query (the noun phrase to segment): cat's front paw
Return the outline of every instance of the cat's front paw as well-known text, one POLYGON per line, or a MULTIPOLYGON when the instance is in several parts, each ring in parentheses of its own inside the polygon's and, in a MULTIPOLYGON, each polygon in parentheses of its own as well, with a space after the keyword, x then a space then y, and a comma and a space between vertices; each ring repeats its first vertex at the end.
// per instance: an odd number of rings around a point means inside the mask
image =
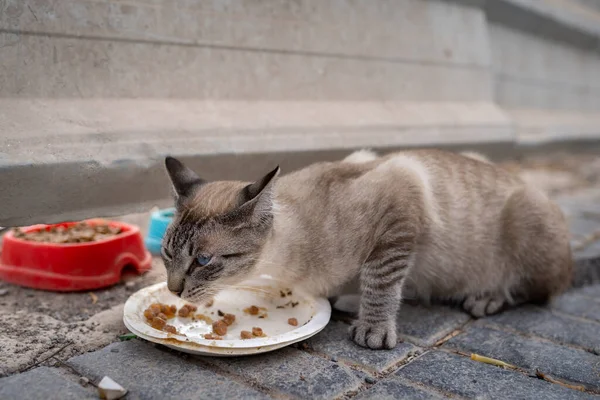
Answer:
POLYGON ((392 322, 384 322, 376 324, 370 324, 360 320, 354 321, 349 330, 350 339, 354 341, 358 346, 374 349, 393 349, 397 343, 397 336, 395 324, 392 322))

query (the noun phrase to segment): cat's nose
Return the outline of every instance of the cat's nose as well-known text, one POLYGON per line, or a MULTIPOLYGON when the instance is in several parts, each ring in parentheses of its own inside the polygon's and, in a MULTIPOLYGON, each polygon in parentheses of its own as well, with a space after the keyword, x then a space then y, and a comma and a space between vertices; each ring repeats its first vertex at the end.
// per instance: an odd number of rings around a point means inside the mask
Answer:
POLYGON ((180 296, 182 293, 184 289, 184 280, 182 279, 175 279, 171 277, 170 276, 167 280, 167 286, 169 290, 169 291, 178 296, 180 296))

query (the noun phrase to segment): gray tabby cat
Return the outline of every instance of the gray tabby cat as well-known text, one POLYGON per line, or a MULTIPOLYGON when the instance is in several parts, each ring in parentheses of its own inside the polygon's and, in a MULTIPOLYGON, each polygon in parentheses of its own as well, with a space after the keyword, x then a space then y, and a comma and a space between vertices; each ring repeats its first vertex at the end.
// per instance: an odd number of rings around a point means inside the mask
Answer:
POLYGON ((461 302, 465 310, 477 317, 493 314, 505 307, 525 302, 543 302, 569 287, 574 276, 567 224, 559 208, 541 192, 527 185, 517 177, 475 155, 467 156, 435 150, 404 151, 379 158, 368 150, 354 153, 342 161, 319 163, 279 178, 279 167, 254 183, 231 181, 206 182, 176 159, 167 157, 166 166, 177 195, 177 213, 164 238, 162 253, 168 275, 168 289, 190 302, 206 302, 222 289, 258 275, 267 274, 289 286, 316 295, 335 296, 359 277, 361 296, 358 318, 350 327, 350 336, 358 345, 374 349, 393 348, 397 345, 396 316, 403 298, 415 298, 425 302, 435 299, 461 302))

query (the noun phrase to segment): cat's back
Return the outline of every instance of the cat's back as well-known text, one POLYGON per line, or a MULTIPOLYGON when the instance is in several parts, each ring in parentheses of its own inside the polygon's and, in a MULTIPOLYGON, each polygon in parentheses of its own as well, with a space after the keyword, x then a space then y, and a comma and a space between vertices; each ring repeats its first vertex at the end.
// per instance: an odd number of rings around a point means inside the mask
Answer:
POLYGON ((373 156, 351 156, 342 161, 315 164, 282 178, 278 186, 278 197, 293 210, 300 219, 310 225, 333 229, 361 229, 366 237, 396 214, 401 217, 408 214, 422 221, 423 243, 427 248, 435 248, 439 254, 456 251, 459 258, 464 254, 495 251, 502 228, 502 213, 507 200, 515 191, 522 189, 525 185, 519 177, 487 161, 441 150, 426 149, 397 152, 380 157, 373 156))
POLYGON ((490 162, 472 155, 466 156, 454 153, 436 150, 418 150, 406 153, 406 157, 415 157, 427 172, 428 189, 435 204, 435 211, 441 220, 448 225, 445 229, 470 229, 470 233, 492 231, 496 228, 507 199, 517 190, 522 190, 526 185, 518 176, 490 162))
POLYGON ((367 173, 375 168, 381 161, 379 159, 373 162, 363 163, 350 163, 341 161, 331 162, 321 162, 313 164, 304 168, 281 177, 277 185, 277 190, 278 198, 287 203, 297 203, 308 205, 307 203, 329 203, 332 197, 337 197, 341 192, 346 191, 353 182, 359 179, 367 173))
POLYGON ((432 229, 440 233, 454 232, 451 235, 444 235, 466 243, 473 239, 474 235, 484 237, 496 234, 506 201, 514 192, 523 188, 525 184, 518 176, 476 155, 465 155, 439 150, 427 149, 401 152, 387 156, 387 162, 401 169, 412 170, 415 178, 421 182, 423 195, 427 203, 430 220, 435 222, 432 229))
POLYGON ((455 191, 463 190, 483 195, 488 194, 493 195, 523 185, 523 181, 516 175, 489 161, 484 157, 475 153, 456 153, 433 149, 426 149, 422 150, 411 150, 389 155, 386 159, 400 159, 404 158, 412 160, 419 164, 428 174, 434 191, 450 190, 455 191))
POLYGON ((333 199, 340 202, 351 203, 353 199, 372 196, 380 198, 389 193, 396 193, 399 188, 407 190, 407 185, 414 186, 434 203, 435 208, 451 208, 453 203, 465 204, 474 203, 491 205, 502 200, 516 188, 524 185, 520 178, 501 168, 474 155, 468 157, 450 152, 432 149, 400 151, 379 157, 371 153, 355 153, 341 161, 316 163, 282 177, 278 183, 278 194, 285 202, 317 203, 328 202, 333 199))

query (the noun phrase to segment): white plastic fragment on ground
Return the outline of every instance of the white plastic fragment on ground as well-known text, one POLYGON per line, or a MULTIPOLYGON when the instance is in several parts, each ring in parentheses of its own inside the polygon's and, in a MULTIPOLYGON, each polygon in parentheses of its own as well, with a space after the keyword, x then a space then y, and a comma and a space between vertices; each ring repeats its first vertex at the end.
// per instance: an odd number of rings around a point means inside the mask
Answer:
POLYGON ((108 376, 104 376, 98 385, 98 389, 99 395, 101 399, 111 400, 115 400, 119 399, 123 397, 127 394, 127 390, 120 385, 108 376))

